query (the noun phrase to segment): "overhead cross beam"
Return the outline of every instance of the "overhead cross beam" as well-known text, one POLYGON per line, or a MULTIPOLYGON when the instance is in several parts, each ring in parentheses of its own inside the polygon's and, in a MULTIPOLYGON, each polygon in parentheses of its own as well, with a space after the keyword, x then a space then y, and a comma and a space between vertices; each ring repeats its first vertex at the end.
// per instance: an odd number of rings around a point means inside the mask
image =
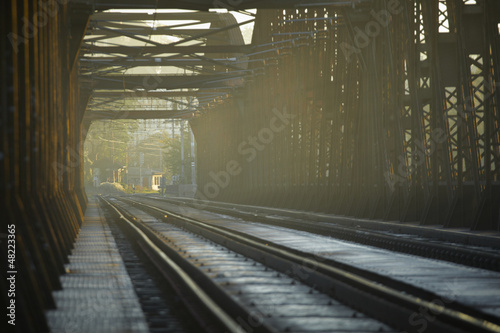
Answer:
POLYGON ((138 53, 143 55, 146 54, 161 54, 166 53, 181 54, 204 53, 204 54, 211 53, 247 53, 252 49, 252 45, 210 45, 212 46, 194 45, 181 46, 171 45, 166 45, 150 47, 138 46, 107 46, 85 45, 83 47, 83 52, 110 54, 133 54, 138 53))
POLYGON ((238 1, 220 0, 191 0, 187 1, 179 0, 144 0, 140 1, 134 0, 71 0, 76 3, 92 4, 96 10, 117 9, 127 9, 134 8, 147 9, 170 8, 186 9, 206 11, 212 8, 224 8, 230 10, 240 10, 257 8, 260 9, 268 9, 272 8, 276 9, 285 8, 310 7, 323 7, 332 6, 351 7, 357 4, 371 2, 374 0, 357 0, 353 1, 341 0, 328 0, 324 1, 310 0, 242 0, 238 1))
POLYGON ((208 90, 188 91, 164 91, 166 92, 158 91, 124 91, 120 92, 112 91, 101 91, 97 90, 93 92, 92 96, 96 98, 155 98, 178 97, 195 97, 199 98, 219 95, 227 93, 216 90, 208 90))
POLYGON ((166 109, 164 110, 147 111, 143 110, 117 111, 92 111, 85 114, 84 120, 94 121, 97 120, 125 119, 164 119, 177 118, 181 117, 190 116, 198 110, 192 109, 179 110, 177 109, 166 109))
POLYGON ((121 76, 117 75, 109 76, 97 76, 93 78, 93 89, 119 90, 128 89, 135 90, 139 89, 144 90, 169 89, 194 88, 214 88, 225 85, 227 86, 236 85, 237 80, 241 79, 242 75, 229 74, 225 75, 217 74, 219 75, 196 75, 192 76, 174 75, 161 76, 153 75, 135 75, 121 76))
POLYGON ((231 64, 236 61, 236 58, 226 59, 228 58, 216 59, 204 57, 195 54, 190 57, 131 57, 109 57, 87 58, 81 59, 82 64, 91 65, 97 69, 99 68, 115 66, 140 67, 149 66, 173 66, 177 67, 196 66, 205 66, 215 64, 233 68, 234 69, 244 69, 242 68, 231 64))
POLYGON ((119 27, 120 30, 107 31, 106 27, 98 26, 96 30, 92 34, 86 36, 86 41, 92 41, 98 39, 116 37, 117 33, 124 32, 124 34, 132 34, 140 36, 157 35, 182 36, 192 36, 198 34, 202 31, 211 32, 215 33, 220 32, 216 29, 193 29, 170 29, 170 27, 156 27, 154 30, 150 27, 145 27, 137 26, 128 28, 124 27, 119 27))
POLYGON ((92 21, 98 22, 119 21, 117 22, 132 21, 151 21, 156 20, 160 21, 175 20, 185 20, 205 22, 210 22, 214 20, 214 13, 210 12, 167 12, 145 13, 111 12, 102 12, 93 14, 92 21))

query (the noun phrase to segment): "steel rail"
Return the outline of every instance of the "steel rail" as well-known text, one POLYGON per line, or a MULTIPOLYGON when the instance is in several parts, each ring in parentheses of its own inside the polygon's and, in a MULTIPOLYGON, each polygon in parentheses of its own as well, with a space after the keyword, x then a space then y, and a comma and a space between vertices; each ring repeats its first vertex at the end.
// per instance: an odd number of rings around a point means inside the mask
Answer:
MULTIPOLYGON (((500 272, 500 254, 482 251, 478 249, 462 248, 456 245, 430 242, 423 240, 405 238, 401 239, 396 236, 383 233, 365 228, 360 229, 342 225, 336 225, 337 221, 331 221, 311 216, 308 220, 302 212, 295 217, 292 212, 277 208, 273 213, 273 208, 267 208, 266 212, 259 213, 250 211, 260 208, 241 205, 219 203, 204 201, 203 205, 206 210, 242 218, 250 218, 254 221, 262 223, 315 233, 368 245, 389 249, 393 251, 418 255, 424 257, 448 261, 468 266, 500 272), (240 207, 236 211, 235 207, 240 207)), ((157 200, 162 200, 176 204, 182 203, 189 206, 194 206, 198 204, 179 199, 163 198, 164 199, 150 198, 157 200)))
MULTIPOLYGON (((158 212, 164 217, 173 218, 184 222, 184 227, 226 247, 261 262, 277 270, 282 271, 289 267, 299 266, 308 268, 314 267, 303 282, 310 284, 324 292, 348 304, 352 304, 370 316, 397 327, 402 328, 410 332, 417 332, 416 328, 410 325, 410 317, 424 308, 438 314, 435 320, 428 322, 427 332, 478 332, 500 333, 500 324, 492 322, 495 318, 487 314, 480 313, 480 317, 476 310, 463 306, 468 312, 439 305, 430 301, 387 286, 364 276, 331 266, 325 263, 328 259, 314 258, 300 251, 294 250, 251 236, 222 227, 216 226, 135 200, 120 198, 124 202, 134 203, 158 212)), ((286 273, 293 273, 289 269, 286 273)))
POLYGON ((114 209, 121 219, 133 230, 149 249, 151 251, 161 260, 162 264, 170 268, 178 277, 184 281, 185 286, 191 290, 192 292, 204 306, 224 327, 228 332, 235 333, 243 333, 245 332, 238 323, 234 320, 192 279, 190 275, 185 272, 179 265, 170 258, 155 244, 153 240, 140 229, 132 222, 128 219, 109 201, 101 197, 101 199, 114 209))

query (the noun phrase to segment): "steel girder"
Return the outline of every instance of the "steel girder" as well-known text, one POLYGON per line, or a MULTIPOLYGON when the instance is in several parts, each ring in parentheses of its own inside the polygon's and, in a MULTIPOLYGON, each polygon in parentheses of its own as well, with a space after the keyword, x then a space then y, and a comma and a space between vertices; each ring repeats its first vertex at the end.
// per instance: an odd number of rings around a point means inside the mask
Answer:
POLYGON ((92 88, 95 90, 109 90, 122 91, 139 89, 148 91, 150 87, 154 87, 154 90, 163 89, 174 90, 184 88, 205 88, 212 89, 221 86, 230 86, 232 82, 237 81, 244 75, 226 74, 196 75, 191 76, 179 75, 129 75, 125 76, 119 75, 93 76, 92 88))
MULTIPOLYGON (((202 104, 209 100, 218 99, 227 95, 227 92, 242 84, 247 73, 247 66, 243 54, 251 49, 252 45, 245 45, 239 27, 246 22, 238 23, 231 14, 200 12, 180 12, 158 13, 151 15, 142 12, 106 13, 95 13, 91 19, 86 38, 82 44, 80 62, 80 79, 83 87, 91 92, 91 98, 87 106, 88 115, 85 119, 87 123, 93 119, 130 117, 137 119, 141 117, 138 106, 147 100, 168 110, 167 101, 180 105, 185 105, 188 88, 192 97, 196 97, 196 104, 202 104), (161 34, 176 37, 177 41, 159 42, 150 36, 161 34), (92 111, 101 111, 102 106, 120 112, 111 116, 107 110, 102 114, 92 114, 92 111), (137 105, 132 113, 122 108, 128 103, 137 105), (158 65, 168 69, 166 73, 155 74, 158 65), (116 41, 110 37, 126 37, 129 41, 116 41), (208 28, 199 28, 201 23, 209 23, 208 28), (186 71, 183 75, 177 75, 179 69, 186 71), (148 22, 153 22, 154 27, 150 26, 148 22), (177 93, 183 89, 182 95, 177 93)), ((191 112, 181 109, 176 112, 166 112, 157 118, 191 116, 191 112)), ((146 107, 143 119, 149 119, 157 112, 146 107)))
POLYGON ((169 8, 173 8, 199 10, 205 11, 212 8, 222 8, 230 10, 240 10, 258 8, 262 9, 267 8, 302 8, 310 6, 322 6, 326 5, 348 7, 365 2, 370 2, 374 0, 355 0, 351 1, 341 0, 335 0, 323 1, 319 3, 315 0, 236 0, 238 1, 230 0, 144 0, 140 1, 134 0, 70 0, 74 3, 83 4, 91 6, 97 10, 116 9, 123 8, 127 9, 132 8, 146 9, 169 8))
POLYGON ((478 229, 499 229, 499 202, 500 152, 498 103, 499 43, 498 24, 500 20, 497 2, 484 0, 471 4, 460 0, 434 1, 413 0, 409 1, 376 1, 350 9, 333 7, 258 11, 253 44, 277 46, 273 52, 255 53, 249 57, 250 70, 257 62, 265 66, 247 81, 245 87, 221 104, 212 104, 202 116, 191 121, 199 146, 199 195, 208 198, 333 212, 346 215, 478 229), (224 173, 230 161, 237 161, 242 171, 225 183, 224 173), (271 131, 271 122, 277 117, 286 118, 280 131, 271 131))
POLYGON ((187 46, 175 46, 165 45, 163 46, 140 47, 128 46, 91 46, 87 48, 84 45, 83 51, 91 53, 114 54, 121 54, 125 55, 134 54, 140 55, 147 54, 162 54, 166 53, 179 54, 189 54, 202 53, 206 54, 213 53, 247 53, 252 47, 248 45, 228 45, 206 46, 201 45, 187 46))
MULTIPOLYGON (((62 288, 58 277, 64 273, 64 267, 83 218, 86 202, 83 186, 83 174, 81 166, 82 111, 78 106, 84 98, 78 93, 77 68, 75 61, 88 19, 89 8, 47 0, 37 1, 4 1, 0 6, 4 15, 0 24, 4 38, 1 44, 2 97, 0 141, 1 146, 0 171, 0 210, 2 214, 2 226, 14 225, 16 244, 14 267, 9 269, 18 272, 15 294, 16 314, 16 329, 23 332, 49 331, 44 311, 55 306, 52 291, 62 288)), ((7 252, 7 242, 2 242, 2 251, 7 252)))
POLYGON ((170 110, 163 110, 153 111, 137 110, 117 111, 113 110, 105 111, 97 111, 87 112, 85 115, 84 120, 91 121, 98 120, 127 119, 172 119, 190 116, 197 110, 193 109, 186 109, 181 111, 177 109, 172 109, 170 110))

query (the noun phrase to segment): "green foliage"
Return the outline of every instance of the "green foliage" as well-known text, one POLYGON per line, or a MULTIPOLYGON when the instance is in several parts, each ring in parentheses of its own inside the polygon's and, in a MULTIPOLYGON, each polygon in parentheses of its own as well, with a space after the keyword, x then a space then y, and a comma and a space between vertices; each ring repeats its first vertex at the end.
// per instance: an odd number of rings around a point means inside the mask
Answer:
POLYGON ((117 169, 127 164, 127 153, 129 144, 132 138, 132 134, 137 128, 137 122, 134 120, 114 120, 110 121, 97 121, 92 123, 87 134, 84 147, 84 154, 85 182, 92 182, 91 168, 99 168, 101 171, 101 181, 108 179, 112 181, 113 175, 112 170, 117 169))
POLYGON ((91 168, 100 168, 100 181, 119 181, 113 174, 113 169, 116 175, 118 169, 127 166, 129 169, 140 166, 140 155, 143 154, 142 170, 162 171, 169 184, 175 174, 179 179, 178 183, 188 184, 192 182, 191 162, 194 160, 191 154, 189 125, 184 126, 183 136, 184 140, 184 179, 181 179, 181 141, 178 133, 173 139, 168 131, 161 132, 157 130, 145 135, 141 134, 139 122, 134 120, 114 120, 110 121, 97 121, 92 124, 87 134, 84 147, 85 173, 85 182, 92 183, 91 168))
POLYGON ((163 148, 162 139, 164 135, 160 132, 156 132, 141 140, 137 142, 134 146, 130 148, 129 155, 129 165, 137 167, 140 165, 140 153, 143 153, 143 160, 144 162, 142 166, 144 168, 151 169, 155 171, 164 171, 163 162, 161 156, 163 148))
POLYGON ((172 176, 179 176, 179 183, 186 184, 191 184, 192 180, 191 163, 195 157, 191 156, 190 137, 189 127, 187 125, 183 132, 184 140, 184 179, 180 179, 182 162, 181 161, 181 140, 179 136, 173 138, 166 133, 163 133, 161 140, 164 148, 163 153, 165 169, 165 175, 168 181, 172 179, 172 176))

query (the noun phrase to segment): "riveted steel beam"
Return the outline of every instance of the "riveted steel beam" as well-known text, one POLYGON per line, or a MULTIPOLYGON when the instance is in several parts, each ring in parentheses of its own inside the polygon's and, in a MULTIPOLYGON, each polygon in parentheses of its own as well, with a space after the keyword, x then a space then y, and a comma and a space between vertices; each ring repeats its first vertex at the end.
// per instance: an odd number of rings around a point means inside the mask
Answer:
POLYGON ((226 86, 239 85, 242 75, 227 74, 229 75, 197 75, 193 76, 173 75, 158 76, 146 75, 110 76, 92 76, 92 87, 96 90, 101 89, 112 90, 135 89, 145 90, 168 89, 193 88, 215 88, 221 86, 226 86))
POLYGON ((162 54, 166 53, 181 54, 201 53, 205 54, 214 53, 247 53, 252 49, 252 45, 213 45, 209 46, 197 45, 178 46, 174 45, 166 45, 151 47, 119 46, 107 46, 83 45, 83 51, 87 52, 109 54, 122 54, 126 55, 131 54, 162 54))
POLYGON ((97 120, 101 120, 108 119, 106 120, 119 119, 169 119, 190 116, 196 111, 195 109, 191 110, 186 110, 171 109, 167 110, 160 110, 156 111, 142 110, 116 111, 93 111, 85 113, 85 120, 93 121, 97 120))
POLYGON ((347 0, 329 0, 325 1, 309 0, 275 0, 271 1, 263 0, 244 0, 236 2, 234 1, 219 0, 215 1, 211 0, 192 0, 188 1, 176 0, 144 0, 139 2, 134 0, 74 0, 71 2, 89 4, 93 5, 96 10, 115 9, 123 8, 128 9, 132 8, 143 9, 172 8, 200 10, 207 10, 211 8, 225 8, 231 10, 240 10, 257 8, 262 9, 278 8, 315 7, 333 6, 346 7, 351 7, 356 4, 367 2, 372 2, 372 0, 356 0, 355 2, 347 0))

